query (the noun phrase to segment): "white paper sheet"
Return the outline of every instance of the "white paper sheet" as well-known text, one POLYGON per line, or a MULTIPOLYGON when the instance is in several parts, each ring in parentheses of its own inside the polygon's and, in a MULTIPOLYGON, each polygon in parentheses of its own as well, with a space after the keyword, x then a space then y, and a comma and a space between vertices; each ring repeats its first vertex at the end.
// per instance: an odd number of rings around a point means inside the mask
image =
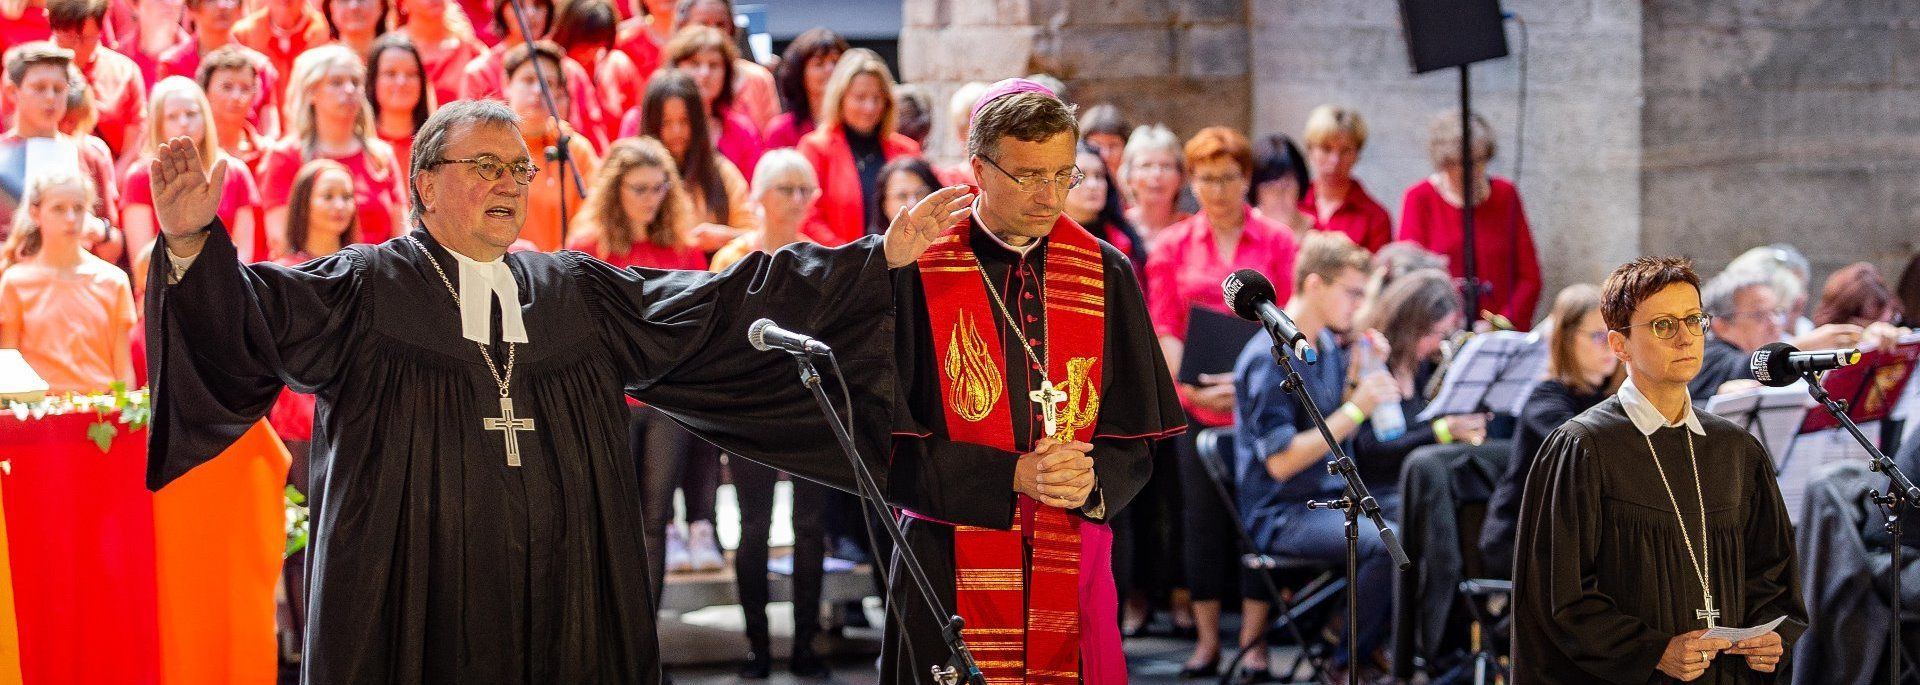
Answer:
POLYGON ((1723 639, 1733 643, 1762 636, 1772 631, 1783 622, 1785 617, 1783 616, 1763 625, 1748 628, 1718 627, 1712 628, 1702 635, 1700 639, 1723 639))

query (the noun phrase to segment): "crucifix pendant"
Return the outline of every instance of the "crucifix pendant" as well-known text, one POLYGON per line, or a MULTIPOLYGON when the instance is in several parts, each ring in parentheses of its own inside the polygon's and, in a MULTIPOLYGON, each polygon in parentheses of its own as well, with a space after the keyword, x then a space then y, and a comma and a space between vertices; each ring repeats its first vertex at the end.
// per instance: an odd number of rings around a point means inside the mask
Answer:
POLYGON ((1708 629, 1716 627, 1717 623, 1717 618, 1721 615, 1720 611, 1714 608, 1712 595, 1709 593, 1704 593, 1704 609, 1695 610, 1696 618, 1706 621, 1708 629))
POLYGON ((1039 388, 1029 393, 1030 400, 1042 407, 1045 437, 1053 437, 1058 433, 1059 406, 1064 404, 1068 398, 1067 394, 1053 385, 1050 380, 1043 378, 1039 388))
POLYGON ((507 455, 507 465, 511 467, 521 467, 519 443, 517 436, 518 431, 535 431, 533 418, 516 418, 510 396, 501 396, 500 401, 502 417, 483 418, 483 426, 485 430, 502 431, 507 455))

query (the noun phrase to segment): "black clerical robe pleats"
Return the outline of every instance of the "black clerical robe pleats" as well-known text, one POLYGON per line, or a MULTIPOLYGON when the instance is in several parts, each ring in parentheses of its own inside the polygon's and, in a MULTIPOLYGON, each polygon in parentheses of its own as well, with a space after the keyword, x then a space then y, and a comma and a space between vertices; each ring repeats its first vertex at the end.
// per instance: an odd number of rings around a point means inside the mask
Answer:
MULTIPOLYGON (((850 487, 849 468, 787 355, 753 351, 746 341, 747 326, 762 315, 815 335, 837 350, 862 416, 857 440, 882 478, 893 394, 891 284, 877 238, 835 251, 810 247, 750 257, 725 274, 617 269, 574 252, 509 254, 531 340, 518 346, 511 390, 517 417, 534 420, 534 430, 517 432, 523 465, 507 466, 503 431, 483 429, 482 419, 501 416, 498 391, 476 344, 463 338, 454 302, 416 245, 401 238, 379 246, 356 246, 297 267, 238 263, 223 228, 215 226, 202 254, 179 283, 167 286, 165 249, 156 248, 147 314, 154 394, 149 485, 156 489, 219 452, 266 411, 283 385, 317 394, 313 459, 313 542, 304 678, 308 683, 652 683, 660 677, 637 478, 627 447, 625 393, 649 402, 729 451, 839 487, 850 487)), ((452 259, 424 230, 413 235, 445 265, 452 259)))

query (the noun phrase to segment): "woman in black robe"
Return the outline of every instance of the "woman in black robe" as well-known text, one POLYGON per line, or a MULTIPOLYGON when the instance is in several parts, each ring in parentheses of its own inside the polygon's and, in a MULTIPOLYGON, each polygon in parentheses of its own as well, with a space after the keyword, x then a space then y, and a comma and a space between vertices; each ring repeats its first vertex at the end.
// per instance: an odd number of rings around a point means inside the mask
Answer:
POLYGON ((1617 394, 1558 428, 1542 447, 1523 494, 1515 554, 1513 683, 1770 682, 1785 648, 1806 629, 1807 615, 1799 596, 1791 526, 1765 449, 1739 425, 1693 409, 1685 385, 1699 369, 1708 317, 1701 311, 1697 277, 1683 259, 1643 258, 1614 271, 1600 297, 1612 351, 1629 367, 1629 379, 1617 394), (1702 635, 1711 626, 1747 627, 1766 624, 1783 618, 1772 632, 1736 643, 1702 635))

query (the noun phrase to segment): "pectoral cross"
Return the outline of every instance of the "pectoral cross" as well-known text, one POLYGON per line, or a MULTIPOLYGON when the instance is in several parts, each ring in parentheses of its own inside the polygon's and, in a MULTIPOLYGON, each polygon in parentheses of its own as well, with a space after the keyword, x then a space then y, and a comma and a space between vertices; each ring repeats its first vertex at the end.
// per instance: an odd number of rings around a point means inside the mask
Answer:
POLYGON ((1050 380, 1043 378, 1039 388, 1029 393, 1030 400, 1042 407, 1044 428, 1044 434, 1049 437, 1056 435, 1058 431, 1059 409, 1068 399, 1067 393, 1055 387, 1050 380))
POLYGON ((1695 610, 1696 618, 1706 621, 1708 629, 1716 627, 1717 623, 1717 618, 1721 615, 1720 611, 1714 608, 1712 595, 1709 593, 1704 593, 1704 609, 1695 610))
POLYGON ((502 417, 483 418, 483 426, 485 430, 503 431, 508 467, 521 467, 519 442, 517 438, 517 431, 534 431, 534 421, 530 418, 516 418, 511 398, 503 395, 500 399, 502 417))

